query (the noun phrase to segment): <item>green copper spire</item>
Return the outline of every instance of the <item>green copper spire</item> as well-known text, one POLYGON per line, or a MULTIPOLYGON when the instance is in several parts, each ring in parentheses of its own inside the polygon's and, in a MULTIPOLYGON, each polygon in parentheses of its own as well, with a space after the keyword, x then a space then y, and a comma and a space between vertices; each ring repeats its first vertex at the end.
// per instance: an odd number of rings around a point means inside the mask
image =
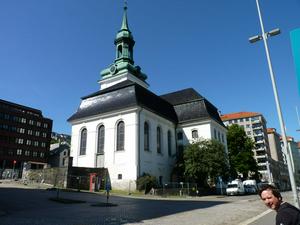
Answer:
POLYGON ((124 11, 123 15, 123 19, 122 23, 121 30, 128 30, 129 31, 127 19, 127 2, 125 2, 124 11))
POLYGON ((114 44, 115 42, 116 48, 116 57, 115 62, 125 61, 134 64, 133 57, 133 47, 135 43, 135 42, 131 33, 131 32, 128 27, 127 11, 127 7, 125 4, 124 9, 122 24, 121 28, 118 32, 114 44))
POLYGON ((113 64, 112 64, 107 68, 101 71, 102 80, 100 81, 101 85, 106 87, 113 83, 116 77, 120 77, 120 80, 125 79, 121 77, 127 76, 125 78, 135 82, 139 82, 140 84, 148 87, 148 84, 146 83, 147 75, 141 72, 141 68, 134 65, 133 54, 133 49, 135 42, 132 34, 129 29, 127 15, 127 1, 125 0, 125 3, 123 15, 121 28, 118 32, 114 41, 116 52, 116 56, 113 64), (110 84, 110 78, 111 80, 113 76, 114 78, 110 84))

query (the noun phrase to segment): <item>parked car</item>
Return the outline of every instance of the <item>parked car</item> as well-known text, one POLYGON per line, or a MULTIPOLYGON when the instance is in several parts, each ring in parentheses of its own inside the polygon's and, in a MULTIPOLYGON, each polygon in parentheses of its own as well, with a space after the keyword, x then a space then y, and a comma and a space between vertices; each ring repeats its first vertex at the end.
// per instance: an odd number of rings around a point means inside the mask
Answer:
POLYGON ((244 186, 242 181, 238 179, 232 181, 227 184, 226 193, 228 195, 244 195, 245 193, 244 186))
POLYGON ((247 180, 243 181, 243 183, 246 195, 247 194, 256 194, 258 190, 256 180, 247 180))

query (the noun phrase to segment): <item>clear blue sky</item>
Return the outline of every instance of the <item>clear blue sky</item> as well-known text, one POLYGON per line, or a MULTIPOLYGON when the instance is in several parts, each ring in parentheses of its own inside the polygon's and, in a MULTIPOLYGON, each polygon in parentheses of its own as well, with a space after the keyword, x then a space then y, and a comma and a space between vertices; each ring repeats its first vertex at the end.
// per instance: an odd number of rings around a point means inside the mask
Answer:
MULTIPOLYGON (((128 15, 129 25, 136 42, 134 53, 135 64, 140 66, 147 75, 151 90, 158 95, 187 88, 192 87, 214 104, 223 114, 242 111, 260 112, 266 117, 268 127, 273 127, 280 131, 273 93, 264 49, 262 41, 251 45, 248 41, 248 37, 261 33, 255 0, 192 0, 188 1, 176 0, 162 1, 128 0, 128 15)), ((123 11, 123 0, 117 0, 0 0, 0 98, 42 110, 44 116, 53 119, 53 131, 71 134, 71 126, 65 121, 77 110, 81 97, 99 90, 100 71, 113 62, 115 55, 115 48, 113 43, 116 33, 120 29, 123 11)), ((289 31, 300 27, 300 0, 277 1, 261 0, 261 7, 266 31, 279 27, 283 34, 269 39, 269 46, 288 135, 300 141, 300 133, 295 132, 299 127, 295 106, 300 108, 296 74, 293 62, 289 31)))

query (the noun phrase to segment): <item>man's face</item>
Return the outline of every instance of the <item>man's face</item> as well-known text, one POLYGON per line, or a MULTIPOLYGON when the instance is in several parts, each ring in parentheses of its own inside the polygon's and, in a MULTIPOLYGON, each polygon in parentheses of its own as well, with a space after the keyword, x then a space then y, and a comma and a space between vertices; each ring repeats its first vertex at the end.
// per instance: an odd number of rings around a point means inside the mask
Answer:
POLYGON ((264 190, 261 194, 261 198, 264 202, 266 206, 274 210, 277 210, 279 207, 281 203, 281 200, 274 196, 272 192, 273 191, 266 189, 268 190, 264 190))

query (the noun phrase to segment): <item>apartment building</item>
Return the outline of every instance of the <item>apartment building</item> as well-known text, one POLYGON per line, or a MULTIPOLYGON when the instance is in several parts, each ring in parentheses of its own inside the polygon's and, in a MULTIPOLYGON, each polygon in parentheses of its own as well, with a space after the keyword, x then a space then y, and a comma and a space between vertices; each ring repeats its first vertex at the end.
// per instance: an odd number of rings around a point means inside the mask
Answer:
POLYGON ((243 127, 245 131, 247 136, 251 138, 255 143, 255 148, 253 149, 254 157, 258 164, 258 170, 261 175, 261 181, 273 182, 272 168, 270 151, 268 138, 266 125, 266 121, 262 114, 254 112, 236 112, 238 113, 233 113, 222 115, 221 118, 225 126, 229 126, 233 124, 237 124, 242 127, 243 127))
POLYGON ((24 164, 30 162, 33 167, 40 167, 47 163, 49 152, 51 138, 52 124, 52 120, 44 117, 43 116, 40 110, 21 105, 3 100, 0 99, 0 179, 4 172, 6 177, 11 176, 13 172, 17 171, 15 175, 20 175, 24 164))
POLYGON ((288 190, 290 187, 290 183, 288 170, 286 157, 282 150, 281 137, 281 135, 277 133, 275 128, 267 128, 270 150, 271 158, 271 162, 273 170, 273 177, 274 183, 278 184, 281 189, 284 190, 288 190))

